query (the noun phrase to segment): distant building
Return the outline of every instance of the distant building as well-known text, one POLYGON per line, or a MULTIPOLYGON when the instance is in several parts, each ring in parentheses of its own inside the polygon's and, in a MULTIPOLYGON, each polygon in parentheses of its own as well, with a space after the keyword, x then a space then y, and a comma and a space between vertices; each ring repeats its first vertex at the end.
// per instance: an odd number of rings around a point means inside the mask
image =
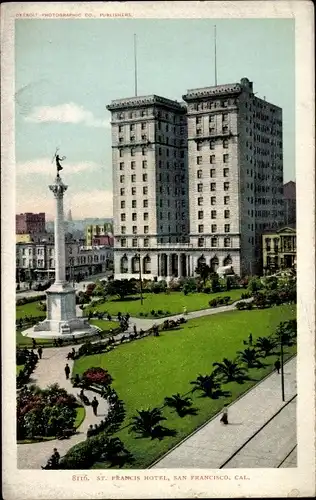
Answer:
POLYGON ((110 246, 113 246, 113 240, 112 235, 113 229, 112 224, 107 222, 102 224, 91 224, 86 226, 86 245, 89 246, 95 244, 99 245, 102 244, 110 246))
POLYGON ((16 234, 31 234, 45 232, 45 213, 23 213, 16 215, 16 234))
POLYGON ((284 228, 274 231, 263 233, 262 240, 263 270, 265 274, 270 274, 282 269, 296 269, 296 229, 292 227, 284 227, 284 228))
POLYGON ((283 188, 284 196, 284 209, 285 223, 286 225, 290 224, 296 224, 296 183, 292 181, 288 181, 290 182, 285 183, 283 188))

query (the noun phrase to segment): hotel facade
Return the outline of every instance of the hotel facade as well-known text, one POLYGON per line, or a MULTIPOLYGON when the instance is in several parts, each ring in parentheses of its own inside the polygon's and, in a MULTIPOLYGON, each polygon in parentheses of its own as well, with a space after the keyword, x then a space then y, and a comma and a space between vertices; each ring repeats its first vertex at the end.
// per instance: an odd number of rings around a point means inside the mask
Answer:
POLYGON ((114 241, 114 260, 115 278, 120 279, 138 277, 140 264, 142 273, 149 279, 164 279, 193 276, 199 263, 206 262, 214 271, 223 266, 231 266, 236 274, 241 276, 258 272, 261 261, 261 240, 263 231, 281 226, 284 222, 283 198, 282 109, 254 95, 252 83, 245 77, 238 83, 188 90, 181 103, 155 95, 114 100, 106 108, 111 111, 112 136, 114 241))

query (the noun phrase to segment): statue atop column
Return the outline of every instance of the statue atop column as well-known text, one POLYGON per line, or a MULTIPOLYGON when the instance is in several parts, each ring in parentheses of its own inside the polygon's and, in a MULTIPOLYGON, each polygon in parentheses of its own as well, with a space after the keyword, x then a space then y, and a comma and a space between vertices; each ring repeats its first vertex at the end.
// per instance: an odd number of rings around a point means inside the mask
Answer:
POLYGON ((64 156, 60 157, 57 153, 59 149, 60 148, 56 148, 56 151, 54 156, 53 161, 55 160, 57 171, 57 178, 60 178, 59 171, 60 171, 64 168, 61 166, 61 162, 65 160, 67 158, 64 156))

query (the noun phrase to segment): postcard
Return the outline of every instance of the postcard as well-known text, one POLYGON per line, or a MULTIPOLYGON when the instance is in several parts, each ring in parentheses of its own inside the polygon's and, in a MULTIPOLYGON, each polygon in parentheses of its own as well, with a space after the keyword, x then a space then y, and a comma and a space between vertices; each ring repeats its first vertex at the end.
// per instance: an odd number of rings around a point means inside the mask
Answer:
POLYGON ((315 210, 313 47, 312 4, 300 1, 267 1, 173 2, 13 2, 2 5, 2 293, 3 495, 6 500, 32 499, 310 497, 315 495, 315 210))

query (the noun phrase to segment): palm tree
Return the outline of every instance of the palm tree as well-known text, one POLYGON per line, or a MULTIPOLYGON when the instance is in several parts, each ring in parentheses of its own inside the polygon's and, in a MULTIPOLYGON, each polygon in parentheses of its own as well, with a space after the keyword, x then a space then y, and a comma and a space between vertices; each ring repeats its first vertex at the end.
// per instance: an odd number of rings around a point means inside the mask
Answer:
POLYGON ((213 397, 214 393, 214 391, 218 390, 220 388, 220 384, 217 379, 216 376, 215 372, 214 372, 209 375, 204 375, 206 376, 199 375, 195 381, 192 381, 189 383, 195 386, 192 391, 193 392, 198 390, 204 392, 205 395, 209 397, 213 397))
POLYGON ((144 437, 151 437, 155 428, 161 421, 166 420, 166 418, 162 416, 161 410, 158 408, 152 408, 154 409, 142 410, 136 412, 139 414, 132 417, 132 422, 130 430, 144 437))
POLYGON ((268 356, 271 352, 276 347, 277 343, 276 339, 275 339, 271 337, 259 337, 256 342, 255 346, 258 350, 260 352, 264 354, 264 357, 268 356))
POLYGON ((235 360, 230 360, 224 357, 222 362, 217 362, 213 363, 213 366, 216 367, 214 371, 215 374, 221 374, 225 382, 229 382, 237 380, 243 378, 245 375, 245 369, 239 366, 235 360))
POLYGON ((254 349, 247 348, 243 351, 238 351, 239 356, 239 360, 247 365, 248 368, 251 368, 261 366, 262 364, 259 360, 260 354, 254 349))
POLYGON ((107 460, 114 464, 118 463, 122 457, 122 455, 129 456, 130 454, 126 448, 125 447, 123 442, 117 437, 113 438, 111 438, 107 439, 104 445, 104 450, 102 456, 102 460, 107 460))
POLYGON ((192 406, 192 401, 190 397, 181 396, 178 392, 177 394, 175 394, 170 397, 166 397, 164 401, 164 402, 168 407, 172 408, 176 409, 175 410, 178 414, 180 416, 184 414, 186 410, 192 406))

